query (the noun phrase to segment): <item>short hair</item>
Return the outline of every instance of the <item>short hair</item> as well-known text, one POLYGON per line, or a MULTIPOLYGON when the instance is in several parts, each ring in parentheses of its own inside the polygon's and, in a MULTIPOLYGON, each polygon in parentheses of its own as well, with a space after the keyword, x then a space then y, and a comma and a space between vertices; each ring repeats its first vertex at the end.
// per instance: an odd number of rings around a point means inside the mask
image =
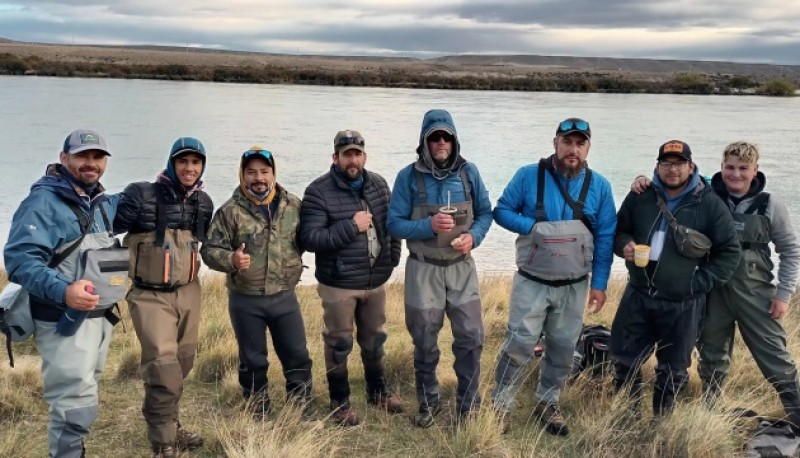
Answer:
POLYGON ((727 160, 729 157, 733 157, 737 158, 743 162, 753 164, 757 164, 759 159, 759 150, 757 145, 743 141, 737 141, 726 146, 723 152, 723 161, 727 160))

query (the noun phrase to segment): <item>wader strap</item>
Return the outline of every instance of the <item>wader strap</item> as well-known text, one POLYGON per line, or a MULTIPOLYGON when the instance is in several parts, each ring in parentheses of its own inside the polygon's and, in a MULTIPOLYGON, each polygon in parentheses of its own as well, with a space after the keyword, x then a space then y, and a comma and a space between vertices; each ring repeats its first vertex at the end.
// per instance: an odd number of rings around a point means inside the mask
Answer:
POLYGON ((110 221, 104 208, 101 204, 99 208, 105 227, 106 231, 113 236, 112 226, 110 221))
MULTIPOLYGON (((197 216, 195 237, 201 242, 204 242, 206 239, 207 223, 206 219, 203 213, 200 209, 199 196, 198 197, 197 216)), ((271 221, 267 222, 271 225, 271 221)))
MULTIPOLYGON (((420 205, 428 205, 428 199, 423 173, 415 169, 414 171, 418 187, 418 191, 420 196, 420 205)), ((466 200, 474 200, 472 193, 472 189, 464 166, 462 167, 459 173, 464 191, 466 200)))
POLYGON ((518 269, 518 273, 522 276, 532 281, 543 284, 553 287, 557 287, 569 285, 573 284, 578 283, 587 279, 589 275, 584 275, 580 277, 574 279, 556 280, 548 280, 537 277, 531 274, 520 269, 518 269))
POLYGON ((70 209, 71 209, 78 219, 81 231, 81 237, 64 250, 53 257, 48 265, 49 268, 55 268, 75 251, 82 242, 85 237, 90 230, 91 226, 91 220, 87 218, 87 215, 77 206, 71 203, 67 203, 70 209))
POLYGON ((548 165, 548 158, 544 158, 539 161, 537 184, 537 201, 535 211, 536 222, 544 221, 548 221, 544 208, 545 168, 549 171, 565 201, 571 208, 573 212, 573 219, 581 221, 592 234, 594 234, 593 227, 583 210, 592 177, 592 171, 587 166, 582 187, 579 194, 578 201, 574 201, 561 183, 557 175, 547 167, 548 165))
POLYGON ((763 216, 765 213, 769 202, 770 194, 766 192, 762 192, 755 198, 749 207, 745 210, 744 214, 757 214, 763 216))
POLYGON ((162 186, 153 182, 152 187, 157 201, 156 214, 156 229, 155 227, 156 237, 154 243, 158 246, 163 246, 167 224, 166 223, 166 200, 162 186))

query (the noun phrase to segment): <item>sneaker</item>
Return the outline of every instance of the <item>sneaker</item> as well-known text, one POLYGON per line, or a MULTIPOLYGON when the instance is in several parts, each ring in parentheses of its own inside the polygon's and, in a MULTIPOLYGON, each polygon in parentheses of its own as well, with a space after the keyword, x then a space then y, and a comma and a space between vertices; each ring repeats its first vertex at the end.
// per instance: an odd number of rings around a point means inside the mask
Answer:
POLYGON ((201 447, 203 444, 203 439, 198 433, 189 431, 181 427, 178 427, 176 435, 176 440, 175 447, 180 450, 192 450, 201 447))
POLYGON ((373 405, 380 409, 392 414, 402 413, 404 410, 402 403, 399 397, 389 393, 375 393, 368 396, 367 400, 368 404, 373 405))
POLYGON ((152 443, 152 447, 153 453, 152 458, 177 458, 179 455, 177 449, 173 445, 165 444, 152 443))
POLYGON ((538 417, 548 433, 558 436, 566 436, 569 432, 566 422, 564 418, 555 404, 550 404, 540 401, 534 409, 534 415, 538 417))
POLYGON ((438 415, 441 411, 441 407, 439 403, 433 403, 429 404, 424 404, 420 405, 419 410, 415 423, 417 427, 424 428, 430 428, 434 423, 434 417, 438 415))
POLYGON ((348 400, 341 401, 331 401, 330 407, 332 412, 331 417, 332 420, 338 423, 342 426, 354 426, 359 424, 358 416, 354 408, 352 408, 348 400))

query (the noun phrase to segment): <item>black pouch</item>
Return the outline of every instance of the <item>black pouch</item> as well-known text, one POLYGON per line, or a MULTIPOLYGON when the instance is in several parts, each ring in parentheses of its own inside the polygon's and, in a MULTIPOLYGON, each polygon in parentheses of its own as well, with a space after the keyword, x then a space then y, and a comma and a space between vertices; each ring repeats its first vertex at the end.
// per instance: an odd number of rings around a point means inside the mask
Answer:
POLYGON ((685 257, 692 259, 697 259, 702 258, 709 254, 713 242, 706 236, 700 232, 682 225, 677 225, 674 232, 675 240, 678 252, 685 257))

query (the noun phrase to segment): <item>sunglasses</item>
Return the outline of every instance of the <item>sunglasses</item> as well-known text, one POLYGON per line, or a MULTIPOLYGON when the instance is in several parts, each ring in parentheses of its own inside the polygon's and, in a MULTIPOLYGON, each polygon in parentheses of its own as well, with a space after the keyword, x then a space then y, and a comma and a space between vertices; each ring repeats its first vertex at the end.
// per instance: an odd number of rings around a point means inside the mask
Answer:
POLYGON ((454 136, 446 132, 442 131, 435 131, 427 137, 428 141, 436 143, 443 139, 447 143, 453 142, 454 136))
POLYGON ((359 136, 349 137, 344 136, 338 139, 335 146, 340 147, 350 145, 355 145, 363 147, 365 146, 365 142, 364 138, 359 136))
POLYGON ((588 122, 581 120, 565 120, 559 124, 558 132, 565 132, 573 130, 577 130, 583 132, 588 131, 590 127, 588 122))
POLYGON ((255 149, 251 149, 243 153, 242 158, 247 159, 259 156, 269 160, 272 158, 272 154, 270 151, 266 150, 255 149))

